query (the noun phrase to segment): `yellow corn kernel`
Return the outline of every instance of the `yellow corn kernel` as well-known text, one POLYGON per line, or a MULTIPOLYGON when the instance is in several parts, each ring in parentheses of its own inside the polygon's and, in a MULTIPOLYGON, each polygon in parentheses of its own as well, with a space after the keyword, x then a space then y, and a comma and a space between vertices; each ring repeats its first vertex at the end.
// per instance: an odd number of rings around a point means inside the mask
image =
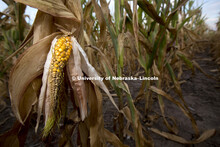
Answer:
POLYGON ((68 59, 70 55, 70 53, 66 53, 66 58, 68 59))
POLYGON ((60 52, 55 52, 55 55, 58 56, 60 55, 60 52))
POLYGON ((57 42, 56 47, 60 47, 61 46, 61 42, 57 42))
POLYGON ((65 57, 66 53, 64 51, 62 54, 61 52, 61 57, 65 57))
POLYGON ((56 60, 59 62, 62 60, 59 58, 56 60))
POLYGON ((59 51, 62 52, 65 50, 61 47, 60 49, 59 47, 59 51))
POLYGON ((54 67, 58 67, 58 64, 54 64, 54 67))
POLYGON ((56 45, 57 46, 53 49, 57 50, 60 48, 56 45))
POLYGON ((66 37, 66 41, 70 41, 70 37, 66 37))
POLYGON ((66 47, 66 46, 64 43, 61 47, 64 51, 66 47))

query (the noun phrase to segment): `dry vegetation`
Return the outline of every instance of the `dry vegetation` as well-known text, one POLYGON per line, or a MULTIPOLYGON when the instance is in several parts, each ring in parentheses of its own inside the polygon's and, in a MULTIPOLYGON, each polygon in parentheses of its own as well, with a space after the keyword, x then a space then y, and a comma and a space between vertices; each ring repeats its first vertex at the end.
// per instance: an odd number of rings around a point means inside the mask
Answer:
MULTIPOLYGON (((215 128, 201 133, 193 116, 183 97, 180 80, 183 72, 183 65, 194 72, 196 68, 208 76, 200 67, 198 63, 192 59, 195 53, 201 50, 206 42, 201 36, 208 33, 201 11, 201 7, 197 8, 193 7, 194 0, 174 0, 174 4, 167 0, 134 0, 132 5, 126 0, 115 0, 115 15, 110 14, 109 5, 106 0, 37 0, 14 0, 3 0, 8 6, 7 10, 0 13, 1 32, 0 36, 1 58, 0 56, 1 82, 3 91, 7 91, 5 86, 8 85, 12 109, 17 120, 11 130, 1 135, 0 142, 2 146, 23 146, 25 143, 31 118, 37 120, 36 131, 44 132, 42 137, 46 145, 55 131, 59 130, 59 146, 72 146, 76 144, 80 146, 106 146, 107 142, 115 146, 124 146, 124 136, 129 136, 133 138, 137 147, 154 146, 154 143, 148 132, 154 132, 166 138, 184 144, 195 144, 203 141, 215 134, 215 128), (182 117, 186 117, 190 120, 196 139, 188 141, 179 135, 175 120, 165 114, 164 98, 177 106, 182 112, 182 117), (110 76, 125 77, 129 76, 138 77, 140 75, 147 77, 156 76, 160 79, 155 81, 143 80, 137 97, 133 97, 125 80, 109 80, 104 81, 96 80, 74 80, 75 76, 96 77, 106 77, 110 76), (149 114, 152 110, 153 94, 157 97, 163 121, 169 132, 163 132, 148 125, 147 131, 142 122, 143 115, 152 121, 157 118, 152 118, 149 114), (109 99, 117 110, 116 125, 115 133, 104 128, 102 101, 106 93, 109 99), (26 5, 39 9, 33 24, 30 29, 24 18, 24 12, 26 5), (68 37, 64 47, 65 55, 61 56, 62 52, 56 52, 61 46, 55 47, 56 39, 68 37), (138 101, 145 101, 144 115, 140 113, 134 104, 138 101), (45 125, 43 130, 38 129, 42 113, 44 117, 45 125), (174 98, 166 92, 173 88, 179 99, 174 98), (68 102, 72 104, 73 111, 67 111, 68 102), (77 143, 72 142, 72 136, 77 136, 77 143), (73 48, 69 55, 67 54, 69 45, 73 48), (11 65, 13 66, 7 83, 7 79, 11 65), (113 99, 113 95, 118 97, 113 99)), ((219 43, 216 44, 217 40, 213 39, 213 51, 215 55, 215 60, 220 63, 219 43)), ((1 92, 1 97, 7 93, 1 92)), ((219 37, 219 30, 215 35, 219 37)), ((4 101, 0 101, 3 107, 4 101)))

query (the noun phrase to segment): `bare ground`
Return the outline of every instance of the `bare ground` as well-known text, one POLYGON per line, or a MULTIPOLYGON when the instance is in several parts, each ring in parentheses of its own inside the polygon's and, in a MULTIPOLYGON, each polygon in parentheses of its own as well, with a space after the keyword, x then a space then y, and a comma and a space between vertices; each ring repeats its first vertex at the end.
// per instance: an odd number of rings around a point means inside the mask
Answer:
MULTIPOLYGON (((211 78, 206 77, 205 75, 198 70, 195 71, 195 75, 193 75, 191 70, 184 70, 181 81, 183 80, 187 81, 181 85, 182 90, 184 98, 189 108, 195 119, 199 129, 200 133, 210 129, 216 128, 216 134, 212 137, 201 143, 193 145, 184 145, 167 139, 161 136, 150 131, 149 132, 153 139, 155 147, 182 147, 186 146, 205 147, 219 147, 220 145, 220 85, 219 81, 211 78)), ((179 129, 178 135, 188 140, 193 140, 195 138, 191 122, 182 112, 177 106, 164 99, 165 107, 165 113, 167 117, 174 117, 177 123, 178 131, 179 129)), ((219 66, 212 60, 212 56, 207 49, 205 52, 197 53, 194 59, 201 67, 206 73, 214 77, 219 77, 219 66)), ((105 124, 108 129, 112 130, 112 126, 115 111, 108 100, 104 101, 104 106, 105 124)), ((141 85, 141 81, 127 81, 128 84, 133 97, 136 97, 139 89, 141 85)), ((161 116, 160 118, 153 122, 152 127, 156 128, 162 131, 169 132, 163 121, 161 116)), ((158 102, 156 98, 154 98, 151 115, 160 114, 160 110, 158 102)), ((144 110, 144 100, 140 100, 136 105, 139 111, 144 115, 143 108, 144 110)), ((125 143, 130 146, 135 146, 134 142, 131 138, 125 140, 125 143)), ((170 94, 176 99, 179 99, 171 90, 170 94)), ((146 129, 148 129, 143 120, 142 124, 146 129)))

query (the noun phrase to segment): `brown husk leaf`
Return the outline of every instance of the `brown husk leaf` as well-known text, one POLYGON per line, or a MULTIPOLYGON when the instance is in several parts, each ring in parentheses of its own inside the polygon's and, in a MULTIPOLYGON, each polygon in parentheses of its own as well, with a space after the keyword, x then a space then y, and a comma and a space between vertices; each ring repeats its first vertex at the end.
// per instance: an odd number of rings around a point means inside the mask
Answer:
POLYGON ((9 83, 9 90, 12 108, 13 111, 18 120, 22 123, 23 123, 19 109, 19 105, 23 105, 21 104, 20 104, 26 89, 31 82, 32 81, 43 72, 43 68, 46 58, 48 52, 50 47, 51 42, 53 39, 58 33, 54 33, 49 36, 39 41, 26 50, 20 57, 17 61, 17 62, 12 69, 10 74, 9 83))

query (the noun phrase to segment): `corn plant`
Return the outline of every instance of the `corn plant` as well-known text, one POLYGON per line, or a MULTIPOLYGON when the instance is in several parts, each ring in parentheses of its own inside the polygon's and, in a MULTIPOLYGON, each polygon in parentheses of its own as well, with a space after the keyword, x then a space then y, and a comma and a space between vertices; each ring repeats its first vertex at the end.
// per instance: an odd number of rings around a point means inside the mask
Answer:
POLYGON ((201 142, 213 135, 216 129, 209 130, 200 135, 196 122, 191 113, 183 97, 179 80, 181 76, 182 64, 186 64, 190 69, 199 68, 197 63, 189 59, 189 52, 185 51, 187 46, 186 40, 186 35, 191 36, 197 36, 192 30, 205 21, 201 16, 201 8, 192 9, 193 1, 183 0, 168 1, 158 0, 134 0, 132 9, 128 0, 116 0, 114 8, 115 12, 112 17, 107 1, 103 0, 98 1, 94 0, 89 1, 85 0, 81 1, 77 0, 37 0, 15 1, 38 9, 37 15, 32 27, 20 47, 10 58, 15 55, 33 39, 33 44, 23 52, 12 69, 9 82, 9 89, 11 102, 13 111, 18 121, 16 122, 11 130, 1 136, 0 142, 7 139, 3 146, 9 144, 24 145, 28 129, 24 130, 24 126, 28 126, 32 115, 37 112, 37 119, 35 131, 39 131, 40 120, 43 113, 44 119, 44 127, 42 131, 42 137, 46 140, 50 138, 56 130, 60 130, 59 146, 73 146, 70 136, 77 130, 78 140, 77 145, 84 146, 106 146, 107 142, 115 146, 128 146, 124 144, 124 136, 127 135, 133 137, 136 147, 153 146, 153 141, 147 132, 151 131, 169 139, 184 144, 193 144, 201 142), (188 141, 178 135, 178 129, 174 120, 169 121, 165 115, 164 97, 175 104, 191 122, 197 139, 192 141, 188 141), (145 115, 147 118, 152 109, 152 92, 156 93, 162 117, 165 124, 170 132, 163 132, 155 128, 150 128, 147 131, 141 122, 142 116, 135 105, 136 101, 144 99, 145 103, 145 115), (129 87, 125 81, 121 80, 112 80, 104 82, 99 80, 80 80, 76 77, 85 77, 89 79, 92 77, 100 77, 100 73, 104 76, 112 76, 122 77, 127 74, 132 75, 139 75, 139 71, 143 71, 143 74, 147 77, 155 75, 159 77, 159 81, 143 81, 139 92, 137 98, 132 98, 129 87), (118 132, 113 133, 104 128, 104 123, 102 111, 102 94, 105 92, 116 109, 118 113, 117 121, 118 123, 118 132), (175 99, 166 92, 170 87, 171 83, 179 99, 175 99), (118 104, 116 104, 109 91, 112 87, 118 98, 118 104), (70 101, 72 102, 73 109, 72 113, 67 111, 67 106, 70 101), (72 124, 67 124, 66 120, 72 121, 72 124), (62 124, 63 130, 59 129, 59 124, 62 124), (176 68, 179 72, 177 77, 175 73, 176 68), (201 20, 200 24, 195 20, 201 20), (127 101, 123 101, 126 97, 127 101), (11 134, 13 136, 8 139, 11 134), (22 137, 22 132, 25 132, 22 137), (103 93, 99 90, 102 89, 103 93))
MULTIPOLYGON (((19 48, 19 46, 24 38, 25 32, 28 25, 25 20, 24 14, 26 6, 22 4, 16 3, 13 0, 5 1, 5 2, 8 6, 0 15, 0 28, 1 32, 0 35, 2 48, 1 46, 1 55, 0 60, 1 68, 0 66, 1 72, 1 78, 6 75, 9 68, 11 67, 12 63, 11 61, 3 62, 6 58, 8 56, 13 53, 13 52, 19 48)), ((16 58, 13 59, 16 60, 16 58)))

